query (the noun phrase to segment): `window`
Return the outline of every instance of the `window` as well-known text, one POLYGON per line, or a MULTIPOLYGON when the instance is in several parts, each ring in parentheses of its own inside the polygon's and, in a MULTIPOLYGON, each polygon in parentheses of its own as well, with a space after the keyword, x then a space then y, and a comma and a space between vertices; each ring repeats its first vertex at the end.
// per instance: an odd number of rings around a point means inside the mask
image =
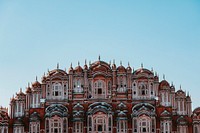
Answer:
POLYGON ((161 132, 164 133, 170 133, 171 131, 171 121, 167 120, 163 120, 165 121, 161 121, 161 132))
POLYGON ((62 96, 62 87, 60 83, 54 83, 53 86, 53 90, 52 95, 54 99, 60 99, 62 96))
POLYGON ((24 102, 20 101, 16 101, 15 108, 15 117, 20 117, 24 115, 24 110, 25 106, 24 102))
POLYGON ((55 116, 51 118, 46 118, 46 124, 45 122, 46 129, 46 133, 67 133, 68 128, 67 124, 68 126, 67 118, 61 118, 57 116, 55 116))
POLYGON ((32 93, 32 95, 31 100, 32 98, 31 103, 31 107, 34 108, 38 108, 40 106, 40 102, 41 94, 37 93, 32 93))
POLYGON ((118 78, 119 82, 118 80, 118 86, 117 91, 120 92, 126 92, 127 91, 126 84, 126 79, 122 77, 121 76, 119 80, 118 78))
POLYGON ((127 121, 125 120, 118 120, 117 123, 117 133, 126 133, 127 131, 127 121))
POLYGON ((137 121, 138 121, 137 131, 144 133, 151 133, 150 129, 152 128, 150 128, 151 122, 151 118, 147 117, 149 116, 144 115, 142 116, 140 116, 137 121))
POLYGON ((76 133, 83 133, 83 122, 74 122, 73 128, 73 132, 76 133))
POLYGON ((24 133, 24 127, 22 126, 17 126, 15 127, 14 127, 13 131, 14 129, 14 133, 24 133))
POLYGON ((0 126, 0 133, 8 133, 8 127, 6 126, 0 126))
POLYGON ((94 91, 93 92, 94 98, 106 98, 106 94, 105 83, 103 80, 98 80, 94 82, 94 91))
POLYGON ((88 116, 88 133, 101 132, 111 133, 112 131, 112 115, 103 114, 102 112, 99 112, 93 115, 88 116))
POLYGON ((30 122, 30 124, 29 129, 30 127, 29 132, 32 133, 40 133, 40 122, 30 122))
POLYGON ((73 89, 74 93, 82 93, 83 91, 83 86, 80 79, 76 79, 74 82, 74 91, 73 89))

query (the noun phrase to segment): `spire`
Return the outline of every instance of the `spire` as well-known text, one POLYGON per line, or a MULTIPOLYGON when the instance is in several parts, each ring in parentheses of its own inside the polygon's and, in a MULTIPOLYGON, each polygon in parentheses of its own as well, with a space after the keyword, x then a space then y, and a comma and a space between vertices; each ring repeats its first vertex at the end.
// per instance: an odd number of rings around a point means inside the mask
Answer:
POLYGON ((151 71, 153 72, 154 71, 152 66, 151 71))
POLYGON ((87 60, 85 58, 85 65, 87 65, 87 60))
POLYGON ((89 66, 91 66, 91 61, 89 61, 89 66))
POLYGON ((30 83, 28 81, 28 87, 30 87, 30 83))
POLYGON ((78 66, 80 66, 80 62, 78 60, 78 66))
POLYGON ((20 94, 22 92, 22 88, 20 88, 20 94))
POLYGON ((165 74, 163 74, 163 80, 165 80, 165 74))
POLYGON ((155 76, 157 76, 157 72, 155 70, 155 76))
POLYGON ((173 80, 171 83, 171 86, 173 86, 173 80))
POLYGON ((59 63, 57 63, 57 69, 59 69, 59 63))
POLYGON ((120 65, 122 66, 122 61, 120 61, 120 65))
POLYGON ((37 75, 36 77, 36 81, 39 81, 37 79, 37 75))
POLYGON ((180 90, 182 90, 181 85, 180 86, 180 90))
POLYGON ((143 68, 143 63, 141 63, 141 68, 143 68))
POLYGON ((71 61, 70 67, 72 68, 72 63, 71 61))
POLYGON ((128 67, 130 67, 129 61, 128 63, 128 67))
POLYGON ((115 59, 113 59, 113 64, 115 64, 115 59))
POLYGON ((100 53, 98 58, 99 62, 101 60, 100 55, 100 53))

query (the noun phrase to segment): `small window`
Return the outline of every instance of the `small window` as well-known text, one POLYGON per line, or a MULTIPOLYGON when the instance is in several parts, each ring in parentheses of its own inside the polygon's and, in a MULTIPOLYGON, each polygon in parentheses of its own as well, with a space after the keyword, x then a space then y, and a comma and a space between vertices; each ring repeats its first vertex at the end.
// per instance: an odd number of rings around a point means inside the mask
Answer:
POLYGON ((102 89, 100 87, 98 90, 98 94, 102 94, 102 89))
POLYGON ((100 131, 101 133, 102 129, 102 125, 98 125, 98 131, 100 131))
POLYGON ((146 132, 146 128, 143 128, 142 131, 145 132, 146 132))

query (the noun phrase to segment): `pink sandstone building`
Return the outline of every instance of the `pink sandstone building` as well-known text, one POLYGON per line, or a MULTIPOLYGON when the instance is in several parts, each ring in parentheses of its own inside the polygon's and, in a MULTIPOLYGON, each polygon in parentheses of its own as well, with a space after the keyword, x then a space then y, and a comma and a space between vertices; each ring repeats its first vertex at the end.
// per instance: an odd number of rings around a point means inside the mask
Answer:
POLYGON ((126 69, 121 62, 120 66, 102 61, 100 59, 99 60, 88 65, 86 63, 82 68, 78 62, 78 66, 73 68, 71 65, 68 71, 59 69, 59 66, 54 70, 50 71, 42 77, 41 81, 36 80, 32 85, 27 87, 25 92, 19 91, 15 96, 11 98, 9 111, 4 108, 0 108, 0 133, 200 133, 200 108, 196 108, 192 113, 191 97, 182 90, 181 88, 176 91, 175 86, 171 85, 164 79, 160 81, 156 73, 151 70, 146 69, 141 66, 141 68, 134 70, 128 65, 126 69))

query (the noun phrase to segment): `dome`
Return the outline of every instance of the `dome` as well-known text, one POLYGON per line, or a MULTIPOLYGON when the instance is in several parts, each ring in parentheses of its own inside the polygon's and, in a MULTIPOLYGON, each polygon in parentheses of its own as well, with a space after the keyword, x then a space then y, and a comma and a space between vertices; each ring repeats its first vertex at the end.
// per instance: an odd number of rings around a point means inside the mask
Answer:
POLYGON ((112 66, 113 71, 114 70, 116 70, 116 65, 114 63, 112 66))
POLYGON ((82 67, 78 65, 74 70, 76 73, 82 73, 83 71, 82 67))
POLYGON ((40 87, 42 85, 36 80, 33 84, 32 82, 32 87, 37 88, 35 87, 40 87))
POLYGON ((84 70, 88 70, 88 67, 86 63, 84 66, 84 70))
POLYGON ((200 115, 200 107, 198 107, 194 109, 193 113, 197 115, 200 115))
POLYGON ((31 93, 32 92, 30 87, 27 87, 26 89, 26 93, 31 93))
POLYGON ((159 85, 159 89, 166 89, 170 88, 170 87, 169 83, 165 80, 162 80, 159 85))
POLYGON ((126 72, 126 70, 124 66, 122 65, 120 65, 117 69, 118 72, 126 72))
POLYGON ((144 68, 139 68, 141 69, 138 69, 135 71, 134 72, 135 75, 141 74, 154 75, 152 71, 149 70, 144 68))

